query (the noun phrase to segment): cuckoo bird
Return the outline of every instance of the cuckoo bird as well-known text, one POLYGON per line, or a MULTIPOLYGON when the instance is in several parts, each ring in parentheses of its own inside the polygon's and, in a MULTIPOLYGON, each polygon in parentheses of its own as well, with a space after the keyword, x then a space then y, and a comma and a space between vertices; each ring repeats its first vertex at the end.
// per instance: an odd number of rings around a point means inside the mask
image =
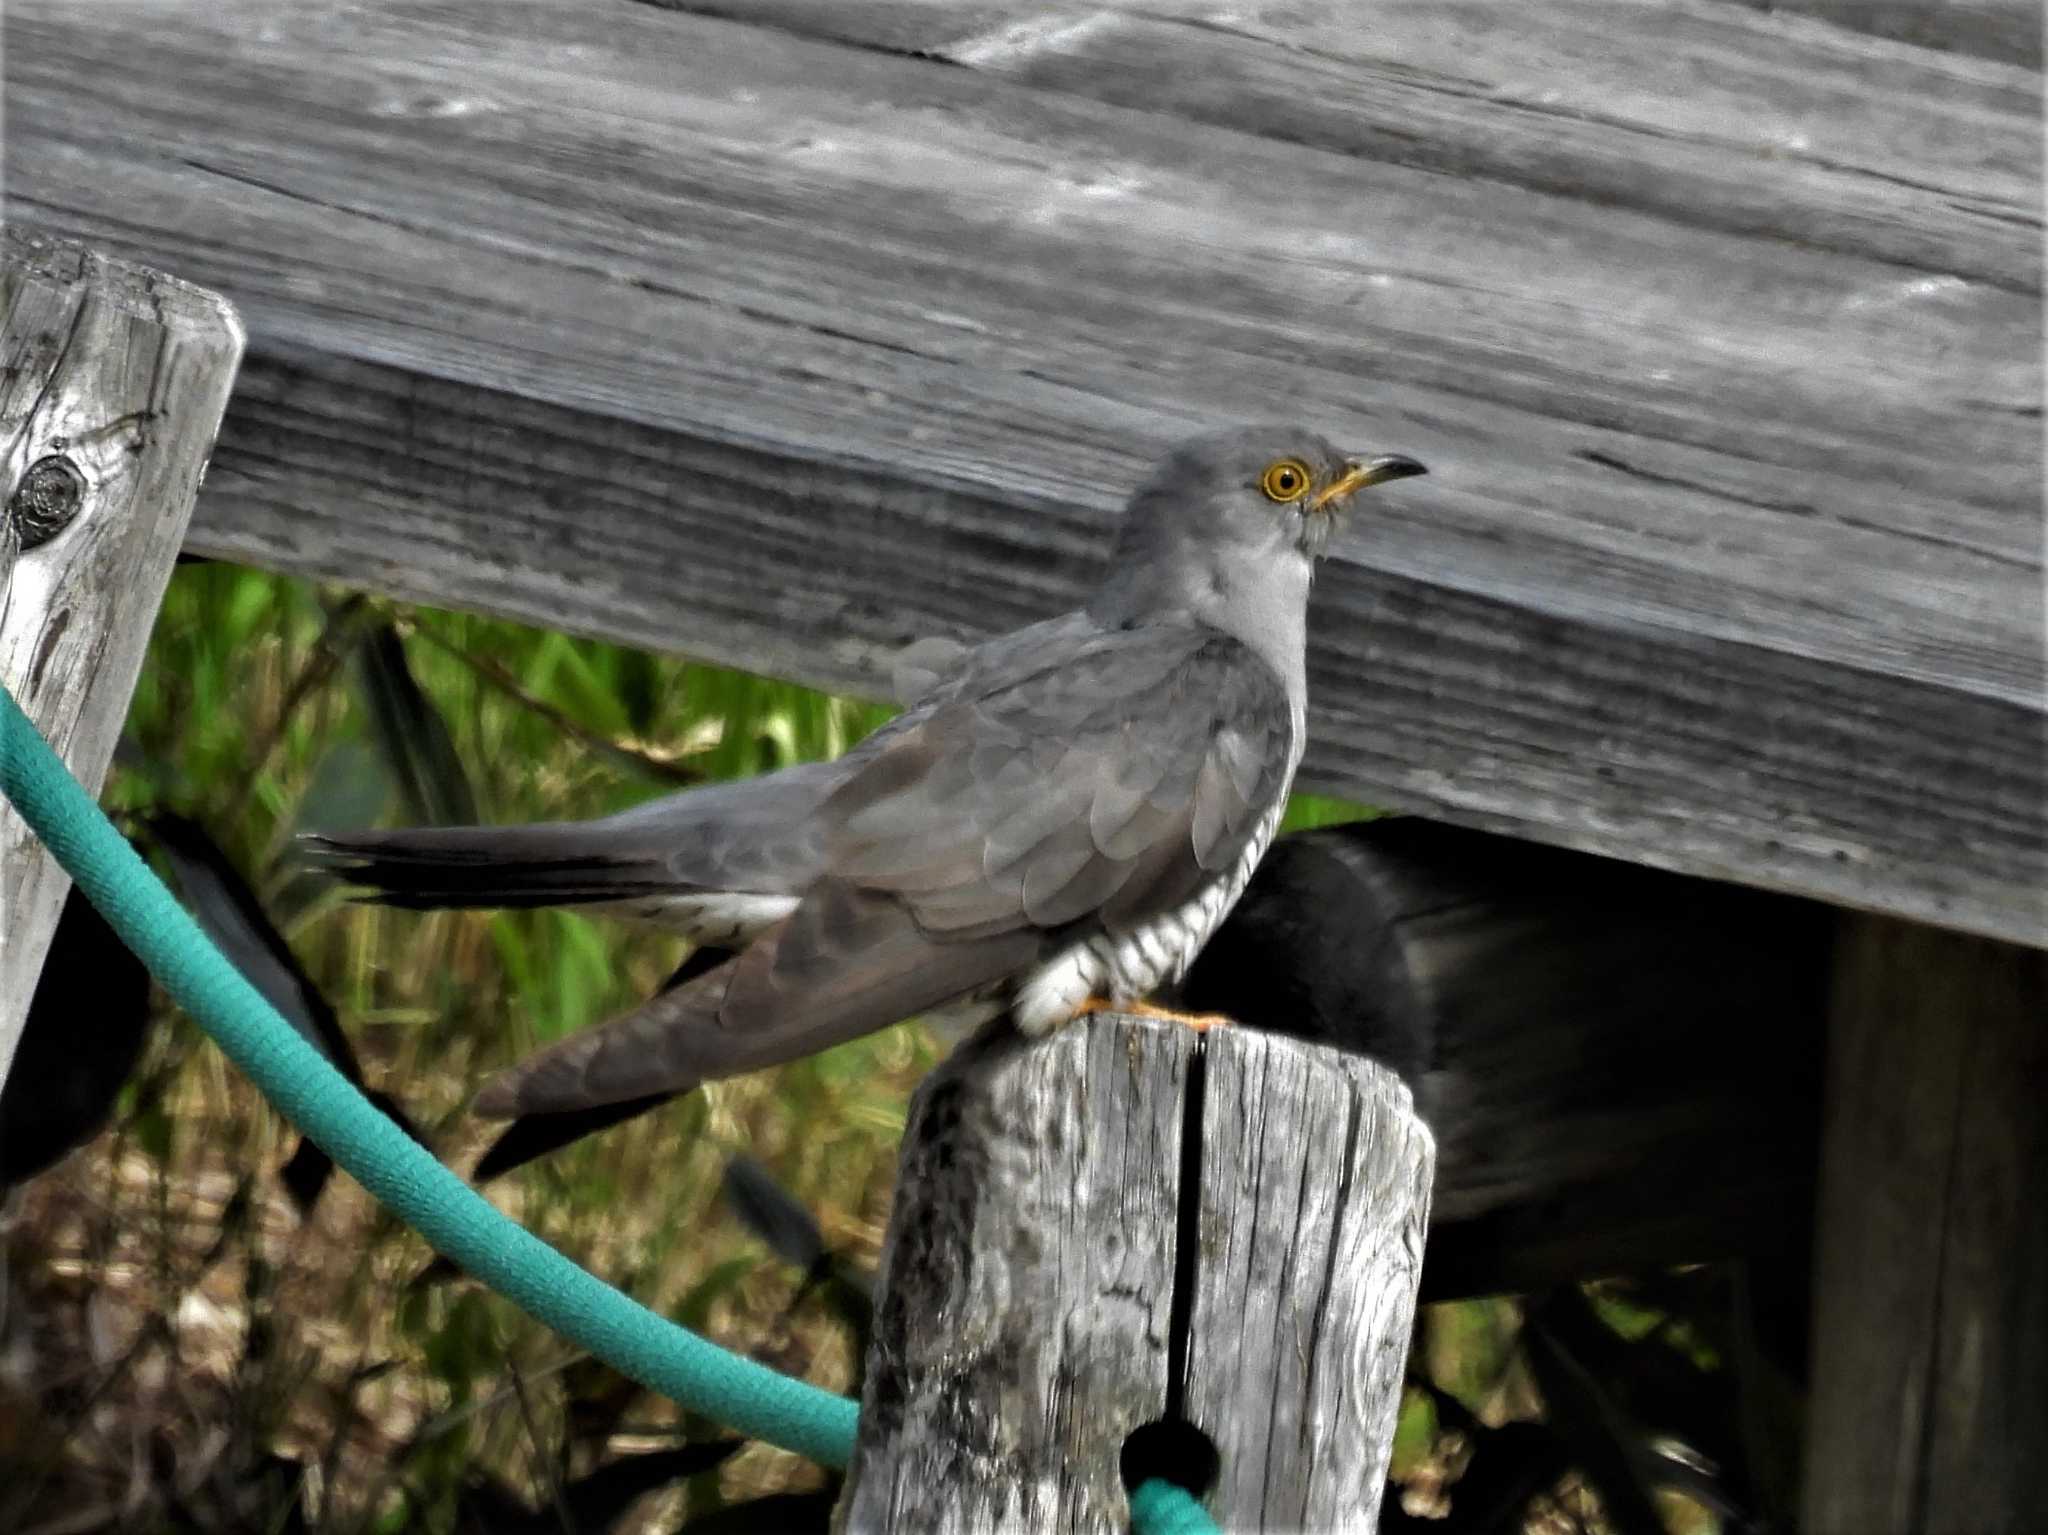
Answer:
POLYGON ((1238 897, 1273 836, 1305 743, 1305 618, 1313 573, 1337 515, 1357 491, 1425 471, 1405 456, 1350 456, 1302 428, 1269 425, 1204 435, 1171 452, 1129 498, 1106 574, 1081 607, 963 650, 919 701, 840 758, 682 792, 600 820, 499 827, 428 828, 315 837, 314 854, 388 903, 415 908, 580 905, 657 922, 730 954, 624 1016, 558 1042, 485 1085, 476 1108, 497 1116, 605 1111, 795 1058, 922 1013, 970 1026, 1007 1013, 1026 1034, 1045 1033, 1096 1007, 1127 1007, 1180 976, 1238 897))

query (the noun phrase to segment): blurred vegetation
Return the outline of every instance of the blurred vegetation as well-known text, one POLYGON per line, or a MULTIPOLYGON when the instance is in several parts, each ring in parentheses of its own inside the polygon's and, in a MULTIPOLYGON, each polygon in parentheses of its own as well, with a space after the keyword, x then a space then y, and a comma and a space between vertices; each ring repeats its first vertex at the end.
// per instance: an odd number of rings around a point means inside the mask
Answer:
MULTIPOLYGON (((6 1228, 8 1291, 0 1324, 0 1529, 324 1531, 823 1529, 832 1486, 817 1468, 677 1413, 460 1278, 421 1279, 432 1255, 346 1179, 281 1181, 296 1138, 186 1022, 165 1011, 104 1135, 14 1196, 6 1228)), ((342 1035, 334 1044, 447 1161, 466 1168, 488 1138, 462 1105, 494 1067, 649 996, 684 956, 678 939, 567 912, 409 914, 350 902, 291 857, 298 831, 437 818, 512 821, 594 816, 689 782, 749 774, 846 750, 890 710, 735 673, 467 615, 404 607, 224 565, 181 565, 162 610, 105 803, 146 840, 149 824, 185 827, 158 858, 196 897, 211 848, 289 948, 282 960, 342 1035)), ((549 1241, 685 1325, 836 1390, 857 1388, 865 1279, 877 1261, 907 1094, 942 1046, 911 1024, 769 1073, 714 1086, 492 1184, 493 1197, 549 1241)), ((1432 1519, 1450 1507, 1475 1433, 1540 1414, 1512 1301, 1433 1308, 1425 1318, 1394 1458, 1409 1513, 1432 1519)), ((1551 1466, 1521 1528, 1594 1528, 1598 1504, 1580 1480, 1551 1466)), ((1298 796, 1289 828, 1358 817, 1359 807, 1298 796)), ((1671 1528, 1694 1535, 1718 1528, 1694 1505, 1667 1504, 1671 1528)))

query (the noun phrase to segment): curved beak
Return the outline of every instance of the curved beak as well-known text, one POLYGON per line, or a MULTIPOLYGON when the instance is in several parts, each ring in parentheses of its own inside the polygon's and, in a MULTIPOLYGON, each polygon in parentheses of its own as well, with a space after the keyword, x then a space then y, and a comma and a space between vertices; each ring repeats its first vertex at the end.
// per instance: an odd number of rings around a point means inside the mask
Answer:
POLYGON ((1368 459, 1352 459, 1347 461, 1345 473, 1310 499, 1311 509, 1321 510, 1333 504, 1340 504, 1357 491, 1394 480, 1421 475, 1428 472, 1425 465, 1413 459, 1396 454, 1368 459))

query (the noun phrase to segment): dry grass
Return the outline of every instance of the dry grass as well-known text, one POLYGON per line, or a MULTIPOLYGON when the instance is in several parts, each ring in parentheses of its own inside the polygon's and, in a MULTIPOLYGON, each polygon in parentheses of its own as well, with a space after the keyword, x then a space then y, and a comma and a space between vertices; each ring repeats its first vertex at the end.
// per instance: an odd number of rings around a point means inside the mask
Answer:
MULTIPOLYGON (((303 1217, 276 1177, 297 1138, 204 1040, 158 1003, 162 1024, 107 1133, 14 1196, 3 1219, 7 1289, 0 1315, 0 1532, 59 1535, 106 1531, 374 1532, 568 1529, 559 1504, 597 1461, 722 1433, 624 1381, 465 1280, 417 1285, 430 1253, 341 1175, 303 1217)), ((561 912, 406 914, 342 901, 288 856, 298 829, 414 819, 394 785, 394 744, 374 731, 360 656, 363 635, 396 624, 411 670, 448 733, 484 820, 512 821, 600 814, 670 787, 679 768, 721 778, 843 751, 887 712, 761 680, 461 615, 394 609, 223 566, 180 569, 158 625, 107 804, 134 817, 169 808, 199 821, 243 873, 352 1038, 369 1085, 392 1093, 446 1161, 467 1168, 488 1135, 463 1109, 472 1087, 494 1067, 650 995, 682 956, 678 941, 561 912)), ((729 1215, 718 1192, 727 1159, 741 1150, 765 1163, 850 1263, 872 1270, 879 1252, 907 1093, 939 1053, 922 1031, 906 1026, 788 1067, 716 1086, 504 1179, 492 1197, 543 1237, 648 1304, 726 1344, 836 1390, 853 1386, 857 1364, 846 1328, 815 1297, 794 1305, 799 1278, 729 1215)), ((1504 1302, 1433 1308, 1417 1358, 1436 1385, 1488 1424, 1539 1410, 1515 1353, 1518 1313, 1504 1302)), ((765 1492, 818 1487, 823 1473, 796 1458, 758 1446, 645 1500, 614 1529, 653 1531, 765 1492)), ((1452 1502, 1467 1446, 1440 1431, 1426 1395, 1411 1392, 1394 1458, 1412 1513, 1437 1514, 1452 1502)), ((1539 1512, 1552 1528, 1594 1526, 1590 1494, 1569 1478, 1539 1512)), ((1353 807, 1299 797, 1289 827, 1350 817, 1353 807)))
MULTIPOLYGON (((110 1132, 17 1195, 6 1222, 9 1298, 0 1342, 0 1530, 453 1528, 464 1484, 489 1475, 536 1505, 602 1453, 715 1432, 614 1378, 467 1281, 411 1288, 431 1254, 340 1176, 303 1220, 275 1178, 297 1139, 185 1021, 168 1017, 110 1132)), ((342 902, 308 883, 286 856, 294 829, 366 809, 402 820, 345 655, 352 635, 308 589, 248 571, 185 567, 166 603, 108 803, 133 813, 167 806, 198 819, 244 871, 350 1033, 370 1085, 391 1091, 445 1159, 464 1167, 487 1137, 462 1109, 470 1089, 492 1066, 652 993, 682 953, 676 940, 564 914, 398 913, 342 902)), ((877 1258, 906 1093, 936 1052, 909 1027, 773 1073, 723 1084, 504 1180, 498 1202, 548 1240, 651 1305, 786 1369, 841 1390, 854 1379, 847 1334, 813 1301, 786 1315, 798 1279, 728 1216, 717 1190, 727 1157, 741 1149, 764 1161, 854 1263, 877 1258)), ((453 734, 486 815, 503 821, 601 812, 665 787, 590 745, 690 742, 713 777, 842 750, 884 712, 763 682, 457 615, 406 614, 411 665, 453 734)), ((688 1489, 694 1507, 819 1478, 804 1462, 757 1447, 688 1489)))

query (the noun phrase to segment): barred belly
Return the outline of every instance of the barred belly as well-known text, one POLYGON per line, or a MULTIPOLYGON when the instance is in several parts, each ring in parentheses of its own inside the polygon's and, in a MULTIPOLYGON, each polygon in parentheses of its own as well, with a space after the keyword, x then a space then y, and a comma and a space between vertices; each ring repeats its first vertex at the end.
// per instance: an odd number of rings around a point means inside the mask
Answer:
POLYGON ((1162 985, 1177 982, 1241 895, 1271 840, 1286 806, 1284 791, 1261 819, 1234 864, 1203 887, 1185 903, 1138 928, 1121 933, 1098 933, 1059 952, 1022 978, 1015 991, 1011 1014, 1017 1027, 1028 1036, 1042 1036, 1072 1020, 1091 997, 1104 997, 1120 1005, 1140 1000, 1162 985))

